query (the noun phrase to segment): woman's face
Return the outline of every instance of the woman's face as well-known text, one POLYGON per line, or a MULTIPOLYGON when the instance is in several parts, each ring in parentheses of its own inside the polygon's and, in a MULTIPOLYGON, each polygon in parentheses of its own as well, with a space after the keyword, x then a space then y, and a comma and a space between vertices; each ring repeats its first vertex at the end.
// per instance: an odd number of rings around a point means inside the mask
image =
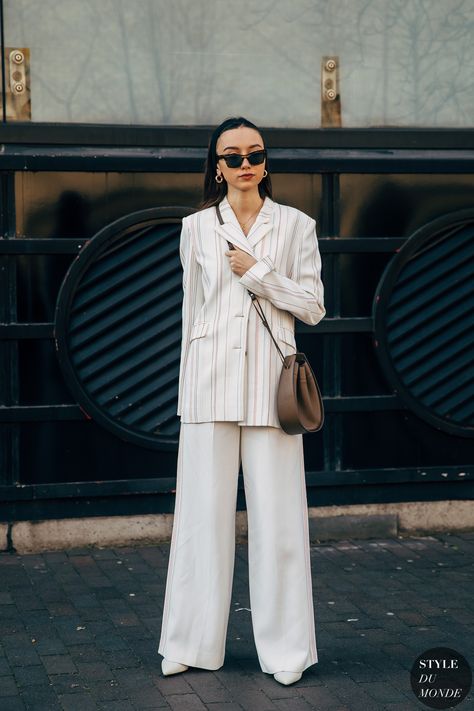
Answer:
MULTIPOLYGON (((263 139, 257 130, 244 126, 228 130, 221 134, 217 142, 217 155, 236 154, 244 155, 264 149, 263 139)), ((227 183, 229 191, 236 190, 246 192, 257 189, 258 185, 264 177, 265 161, 258 165, 251 165, 246 157, 239 168, 229 168, 224 159, 219 159, 217 163, 217 175, 222 175, 227 183)))

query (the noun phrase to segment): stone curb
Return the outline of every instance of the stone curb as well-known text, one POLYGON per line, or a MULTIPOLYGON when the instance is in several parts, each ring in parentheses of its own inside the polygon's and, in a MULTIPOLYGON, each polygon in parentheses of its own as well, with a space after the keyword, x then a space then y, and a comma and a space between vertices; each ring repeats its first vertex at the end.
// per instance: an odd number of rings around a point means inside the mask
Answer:
MULTIPOLYGON (((382 504, 367 504, 340 506, 314 507, 309 509, 309 528, 311 541, 340 540, 350 538, 391 538, 400 534, 466 531, 474 529, 474 501, 406 502, 382 504)), ((0 550, 9 550, 8 531, 11 526, 11 548, 20 554, 88 547, 130 546, 166 542, 170 540, 173 521, 173 514, 153 514, 138 516, 96 517, 0 523, 0 550)), ((246 511, 237 511, 236 516, 236 541, 241 542, 247 538, 246 511)))

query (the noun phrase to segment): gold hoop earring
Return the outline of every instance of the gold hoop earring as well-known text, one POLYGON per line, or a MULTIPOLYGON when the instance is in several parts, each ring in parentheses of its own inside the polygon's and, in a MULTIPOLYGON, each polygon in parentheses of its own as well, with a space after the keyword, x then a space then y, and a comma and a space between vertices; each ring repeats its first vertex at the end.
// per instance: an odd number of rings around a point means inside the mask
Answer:
POLYGON ((263 175, 263 178, 266 178, 268 176, 268 172, 265 168, 263 175))
POLYGON ((223 182, 223 176, 221 174, 217 174, 215 177, 215 181, 219 184, 223 182))

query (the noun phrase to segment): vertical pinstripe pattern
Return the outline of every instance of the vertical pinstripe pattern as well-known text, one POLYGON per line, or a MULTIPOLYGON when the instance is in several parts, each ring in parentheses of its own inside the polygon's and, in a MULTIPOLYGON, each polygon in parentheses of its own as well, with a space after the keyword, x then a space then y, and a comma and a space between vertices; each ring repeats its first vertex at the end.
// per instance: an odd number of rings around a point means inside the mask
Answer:
POLYGON ((224 223, 220 225, 214 208, 209 208, 184 218, 180 242, 180 255, 183 268, 183 328, 177 413, 183 422, 236 421, 242 425, 260 425, 280 427, 277 415, 276 397, 281 365, 277 351, 251 303, 247 288, 257 295, 274 334, 279 340, 284 355, 295 352, 294 322, 295 317, 309 324, 317 324, 324 316, 324 290, 321 278, 321 262, 314 220, 295 208, 278 204, 267 198, 247 237, 243 232, 228 201, 225 197, 220 207, 224 223), (257 261, 241 278, 232 272, 225 253, 228 249, 227 240, 253 256, 257 261))

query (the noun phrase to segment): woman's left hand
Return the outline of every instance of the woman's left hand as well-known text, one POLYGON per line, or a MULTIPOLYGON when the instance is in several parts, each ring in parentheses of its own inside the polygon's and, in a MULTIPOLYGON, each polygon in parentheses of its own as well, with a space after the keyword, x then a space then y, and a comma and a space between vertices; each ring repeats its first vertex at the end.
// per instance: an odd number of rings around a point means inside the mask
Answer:
POLYGON ((229 258, 229 261, 232 272, 236 274, 240 277, 251 267, 258 261, 246 252, 236 247, 232 250, 225 251, 225 255, 229 258))

